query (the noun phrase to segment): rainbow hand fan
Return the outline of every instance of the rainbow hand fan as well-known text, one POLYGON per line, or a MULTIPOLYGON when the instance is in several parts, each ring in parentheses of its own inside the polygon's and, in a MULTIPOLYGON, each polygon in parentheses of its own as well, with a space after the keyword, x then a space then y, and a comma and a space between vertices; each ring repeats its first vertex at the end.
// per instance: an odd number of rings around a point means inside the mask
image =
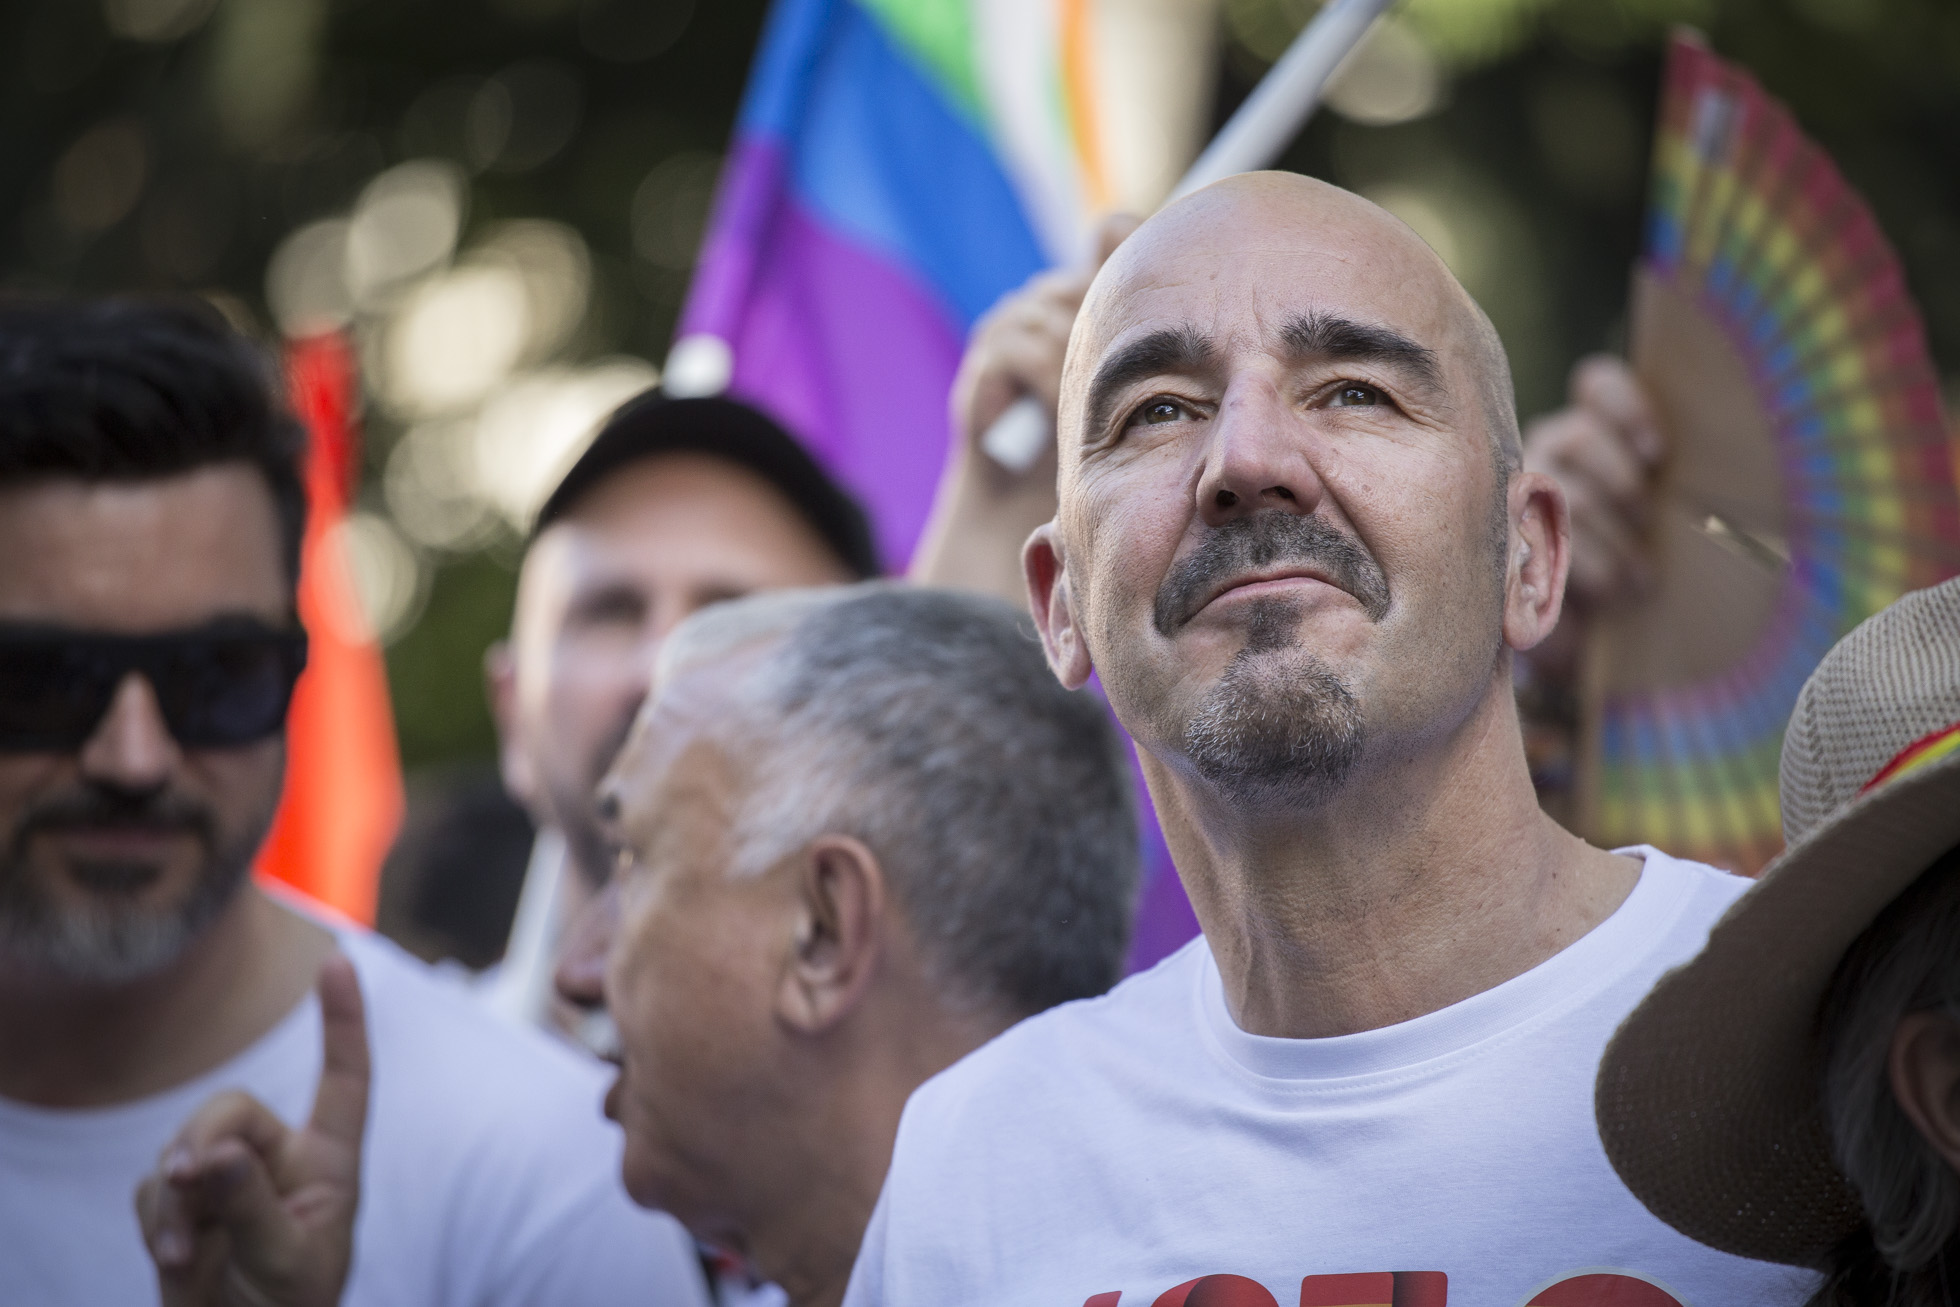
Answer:
POLYGON ((1651 595, 1599 619, 1589 649, 1578 779, 1581 829, 1606 847, 1642 842, 1753 874, 1781 847, 1776 778, 1783 731, 1801 685, 1836 639, 1902 594, 1960 572, 1960 505, 1955 462, 1919 320, 1896 259, 1867 207, 1781 105, 1690 34, 1677 35, 1671 44, 1657 135, 1646 249, 1634 275, 1630 354, 1671 439, 1650 546, 1660 580, 1651 595))

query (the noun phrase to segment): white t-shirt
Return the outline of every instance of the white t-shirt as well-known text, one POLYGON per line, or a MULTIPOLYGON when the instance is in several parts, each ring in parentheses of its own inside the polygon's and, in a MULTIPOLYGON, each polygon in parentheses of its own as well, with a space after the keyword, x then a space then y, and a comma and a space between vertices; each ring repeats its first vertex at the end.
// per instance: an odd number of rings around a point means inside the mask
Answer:
MULTIPOLYGON (((347 928, 336 933, 359 975, 367 1014, 372 1076, 353 1270, 343 1302, 348 1307, 706 1307, 706 1285, 690 1240, 673 1219, 633 1207, 619 1180, 621 1137, 599 1112, 606 1070, 541 1036, 500 1022, 465 991, 379 937, 347 928)), ((214 1092, 242 1087, 291 1124, 308 1117, 322 1059, 319 1002, 312 995, 234 1060, 191 1082, 140 1102, 98 1109, 51 1110, 0 1099, 0 1304, 69 1307, 156 1303, 159 1295, 133 1207, 134 1188, 191 1113, 214 1092)))
POLYGON ((1218 970, 1202 937, 1103 997, 1067 1004, 1025 1021, 920 1087, 905 1109, 890 1172, 855 1268, 845 1307, 1223 1307, 1525 1307, 1727 1307, 1800 1303, 1815 1281, 1807 1273, 1715 1253, 1654 1219, 1616 1178, 1598 1142, 1592 1107, 1596 1066, 1609 1034, 1665 969, 1691 956, 1747 881, 1643 848, 1644 872, 1626 902, 1595 930, 1531 971, 1455 1005, 1392 1027, 1312 1041, 1252 1036, 1236 1026, 1224 1002, 1218 970))

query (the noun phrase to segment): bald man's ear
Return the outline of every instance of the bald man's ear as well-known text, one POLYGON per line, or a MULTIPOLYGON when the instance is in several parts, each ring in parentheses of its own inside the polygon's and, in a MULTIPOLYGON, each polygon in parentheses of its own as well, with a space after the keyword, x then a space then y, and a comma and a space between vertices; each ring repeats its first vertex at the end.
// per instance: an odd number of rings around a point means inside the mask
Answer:
POLYGON ((1564 494, 1555 481, 1539 473, 1519 471, 1513 475, 1508 492, 1509 521, 1504 624, 1506 643, 1519 653, 1533 648, 1550 634, 1559 620, 1570 559, 1570 521, 1564 494))
POLYGON ((498 640, 487 649, 484 656, 486 693, 498 738, 500 771, 506 790, 522 805, 537 815, 537 783, 527 752, 523 749, 518 719, 515 657, 509 640, 498 640))
POLYGON ((1023 567, 1030 607, 1051 669, 1068 689, 1078 689, 1085 685, 1094 669, 1072 612, 1072 597, 1053 521, 1036 528, 1023 547, 1023 567))
POLYGON ((836 1025, 856 1009, 876 975, 883 947, 887 889, 881 865, 865 844, 848 836, 824 835, 795 855, 792 948, 780 980, 776 1006, 778 1018, 793 1029, 815 1035, 836 1025))

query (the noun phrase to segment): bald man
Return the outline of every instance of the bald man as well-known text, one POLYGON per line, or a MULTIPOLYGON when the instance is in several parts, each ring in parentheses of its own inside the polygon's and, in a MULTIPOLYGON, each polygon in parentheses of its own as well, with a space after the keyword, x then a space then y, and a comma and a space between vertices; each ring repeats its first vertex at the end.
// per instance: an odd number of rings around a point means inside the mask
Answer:
POLYGON ((1396 219, 1352 194, 1291 174, 1254 174, 1225 181, 1158 214, 1117 251, 1096 279, 1071 337, 1061 396, 1058 511, 1024 549, 1025 580, 1052 669, 1071 688, 1095 675, 1141 749, 1150 792, 1204 936, 1113 992, 1027 1020, 923 1086, 911 1100, 846 1302, 1046 1307, 1679 1305, 1796 1304, 1810 1285, 1797 1273, 1712 1252, 1660 1224, 1619 1184, 1594 1135, 1590 1089, 1604 1040, 1662 971, 1693 954, 1746 882, 1647 848, 1599 851, 1557 827, 1534 802, 1512 691, 1511 662, 1557 624, 1570 549, 1567 507, 1555 482, 1522 466, 1506 357, 1489 322, 1432 251, 1396 219))

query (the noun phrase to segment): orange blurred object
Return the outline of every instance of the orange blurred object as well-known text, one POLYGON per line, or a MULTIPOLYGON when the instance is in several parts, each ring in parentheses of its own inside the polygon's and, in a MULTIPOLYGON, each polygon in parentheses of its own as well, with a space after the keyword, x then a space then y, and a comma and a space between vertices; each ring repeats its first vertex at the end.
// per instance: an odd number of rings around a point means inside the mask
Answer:
POLYGON ((305 472, 309 508, 298 597, 299 615, 309 635, 308 665, 297 685, 287 725, 287 769, 281 805, 258 862, 259 875, 280 881, 361 924, 373 924, 381 866, 401 820, 405 800, 382 653, 361 612, 348 555, 339 535, 358 468, 358 437, 352 411, 355 382, 352 349, 343 335, 333 333, 296 342, 289 348, 287 368, 290 402, 310 435, 305 472))

